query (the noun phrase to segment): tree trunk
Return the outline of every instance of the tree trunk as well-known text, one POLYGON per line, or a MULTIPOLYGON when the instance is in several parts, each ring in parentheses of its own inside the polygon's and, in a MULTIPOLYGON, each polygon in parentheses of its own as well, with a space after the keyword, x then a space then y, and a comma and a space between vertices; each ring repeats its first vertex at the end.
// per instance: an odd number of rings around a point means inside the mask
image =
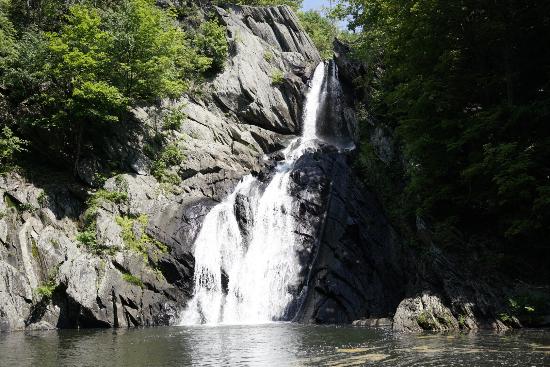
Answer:
POLYGON ((78 122, 76 138, 76 148, 74 160, 74 164, 73 173, 75 177, 78 177, 79 170, 78 165, 79 167, 79 161, 81 152, 83 129, 84 126, 82 122, 78 122))

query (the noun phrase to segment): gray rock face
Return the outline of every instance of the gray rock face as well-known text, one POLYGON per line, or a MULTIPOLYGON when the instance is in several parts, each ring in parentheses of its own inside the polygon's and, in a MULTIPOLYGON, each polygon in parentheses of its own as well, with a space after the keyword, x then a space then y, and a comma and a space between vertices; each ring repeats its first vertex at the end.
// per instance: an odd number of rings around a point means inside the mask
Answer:
POLYGON ((232 52, 223 72, 204 85, 202 96, 190 95, 175 101, 164 101, 160 107, 142 107, 133 111, 133 120, 105 134, 105 158, 122 164, 131 174, 120 175, 103 183, 100 178, 106 172, 105 163, 98 157, 83 157, 77 169, 80 178, 89 187, 52 177, 37 178, 31 182, 16 174, 0 177, 0 321, 0 330, 88 327, 126 327, 174 323, 177 313, 190 295, 193 275, 193 241, 208 210, 228 193, 243 175, 261 170, 261 157, 282 148, 289 137, 299 131, 306 82, 321 58, 311 41, 299 26, 296 17, 288 7, 258 8, 231 6, 225 9, 215 8, 227 29, 232 52), (178 178, 179 183, 159 183, 151 174, 155 162, 144 153, 150 148, 154 150, 154 137, 161 135, 165 146, 170 145, 181 151, 184 157, 180 163, 167 168, 166 173, 178 178), (85 202, 90 195, 89 188, 102 186, 106 192, 125 193, 123 200, 100 198, 95 201, 93 234, 99 247, 82 239, 85 202), (163 118, 173 110, 181 110, 187 116, 176 130, 163 129, 163 118), (274 83, 274 74, 283 74, 282 83, 274 83))
MULTIPOLYGON (((460 329, 496 329, 501 330, 520 324, 512 320, 506 325, 497 319, 498 311, 504 309, 503 302, 506 298, 501 285, 491 287, 479 277, 468 273, 464 268, 460 270, 435 247, 423 258, 403 244, 403 240, 388 221, 376 198, 357 181, 349 164, 353 157, 349 153, 336 151, 335 147, 321 146, 316 150, 307 153, 297 162, 292 177, 292 193, 295 198, 295 214, 301 225, 295 230, 301 237, 304 250, 301 259, 306 266, 303 273, 304 287, 296 292, 299 296, 293 309, 296 321, 318 323, 350 323, 362 319, 393 319, 393 330, 400 331, 441 330, 460 329)), ((365 322, 367 326, 373 323, 365 322)))
POLYGON ((406 274, 407 265, 401 256, 402 248, 399 238, 387 221, 374 197, 367 192, 363 191, 353 177, 353 173, 347 163, 347 155, 325 150, 322 155, 318 153, 303 157, 297 169, 300 177, 315 174, 316 179, 322 183, 317 187, 297 182, 297 196, 307 199, 303 206, 314 209, 308 212, 315 220, 308 220, 308 216, 302 216, 303 226, 318 228, 316 252, 310 265, 304 295, 304 299, 296 319, 304 322, 327 323, 349 323, 360 318, 371 317, 385 317, 391 314, 405 294, 406 274), (314 198, 318 195, 322 199, 308 204, 307 198, 314 198), (319 194, 314 194, 317 189, 319 194), (310 195, 304 195, 304 191, 310 195))
POLYGON ((303 94, 306 81, 314 68, 321 60, 315 47, 307 35, 301 29, 294 13, 287 7, 248 7, 230 6, 226 9, 218 8, 218 12, 227 27, 234 55, 230 58, 228 68, 214 81, 214 98, 222 108, 235 114, 239 121, 282 133, 297 133, 301 122, 303 94), (274 87, 273 76, 277 73, 281 73, 285 76, 282 85, 274 87))

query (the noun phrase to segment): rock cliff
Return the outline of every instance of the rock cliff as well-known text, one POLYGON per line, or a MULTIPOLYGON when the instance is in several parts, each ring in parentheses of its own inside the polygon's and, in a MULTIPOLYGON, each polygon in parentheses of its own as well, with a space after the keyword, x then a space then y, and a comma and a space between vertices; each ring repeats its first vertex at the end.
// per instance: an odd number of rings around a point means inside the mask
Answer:
POLYGON ((28 174, 11 174, 0 178, 0 331, 38 328, 113 327, 170 324, 191 293, 193 273, 192 243, 203 218, 211 206, 225 196, 242 175, 260 170, 263 155, 281 148, 289 138, 299 131, 304 95, 311 72, 320 61, 318 52, 290 9, 284 6, 260 8, 229 6, 215 9, 221 22, 226 25, 231 51, 224 71, 197 91, 176 101, 164 101, 161 106, 142 107, 133 111, 133 119, 105 134, 104 141, 105 151, 102 156, 90 155, 81 160, 78 173, 84 185, 52 172, 42 172, 38 169, 28 174), (186 117, 178 129, 163 133, 164 145, 172 145, 184 153, 185 158, 167 168, 167 173, 176 181, 160 182, 151 175, 155 162, 146 154, 148 150, 160 149, 154 139, 161 127, 163 116, 173 110, 182 111, 186 117), (107 171, 106 160, 119 162, 127 171, 104 181, 97 178, 107 171), (85 221, 94 224, 83 229, 85 221))
MULTIPOLYGON (((278 151, 300 132, 304 97, 311 74, 321 58, 289 7, 264 7, 228 6, 214 9, 226 28, 231 54, 222 72, 177 101, 163 101, 160 105, 135 108, 132 119, 105 132, 103 153, 84 157, 77 170, 82 182, 38 167, 30 172, 0 176, 0 330, 90 327, 123 327, 172 324, 192 294, 194 262, 193 242, 209 209, 226 196, 244 174, 254 173, 265 183, 280 155, 278 151), (169 153, 165 147, 173 147, 180 159, 172 159, 159 176, 159 166, 153 157, 169 153), (163 120, 176 110, 186 116, 176 129, 163 130, 163 120), (124 172, 104 180, 100 177, 109 171, 108 162, 117 162, 124 172)), ((361 318, 364 325, 388 325, 387 317, 393 317, 394 330, 505 328, 495 317, 504 296, 461 272, 433 246, 423 259, 411 251, 386 217, 377 197, 359 182, 353 168, 353 143, 357 138, 356 124, 349 100, 364 98, 368 91, 356 93, 350 84, 363 70, 347 57, 344 45, 336 45, 336 62, 341 72, 331 65, 335 79, 340 75, 346 94, 338 90, 339 85, 328 86, 335 99, 324 106, 318 128, 324 142, 300 157, 291 176, 295 216, 300 224, 294 232, 301 238, 302 288, 294 290, 296 298, 290 309, 295 321, 323 323, 350 323, 361 318)), ((370 139, 381 162, 397 157, 389 131, 373 123, 370 139)), ((240 227, 252 219, 248 217, 246 198, 237 198, 240 227)))

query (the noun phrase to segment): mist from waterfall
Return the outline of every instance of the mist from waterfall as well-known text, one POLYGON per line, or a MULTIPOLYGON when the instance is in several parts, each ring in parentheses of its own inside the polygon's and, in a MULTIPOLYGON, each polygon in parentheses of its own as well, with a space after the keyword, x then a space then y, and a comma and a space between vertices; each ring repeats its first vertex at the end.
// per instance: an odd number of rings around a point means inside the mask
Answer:
POLYGON ((306 97, 301 137, 294 139, 284 151, 284 160, 278 163, 272 178, 265 188, 257 179, 250 175, 243 178, 230 195, 207 214, 194 244, 195 269, 194 274, 194 293, 180 319, 180 325, 201 324, 251 324, 290 319, 289 306, 295 297, 290 289, 299 287, 301 266, 297 251, 299 245, 294 233, 296 224, 292 212, 293 200, 289 192, 289 180, 294 164, 307 149, 315 146, 317 135, 317 117, 323 93, 328 66, 322 61, 317 67, 311 80, 310 89, 306 97), (236 213, 239 198, 246 198, 251 219, 243 230, 236 213))

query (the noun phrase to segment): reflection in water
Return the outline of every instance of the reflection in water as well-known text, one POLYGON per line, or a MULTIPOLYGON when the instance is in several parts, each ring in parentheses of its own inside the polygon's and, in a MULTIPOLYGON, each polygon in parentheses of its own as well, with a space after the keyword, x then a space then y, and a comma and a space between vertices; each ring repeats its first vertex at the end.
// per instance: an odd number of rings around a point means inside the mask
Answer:
POLYGON ((0 366, 185 366, 363 366, 367 365, 398 366, 550 366, 550 330, 529 330, 497 334, 489 333, 407 334, 392 333, 388 330, 365 329, 349 327, 329 327, 276 323, 267 325, 210 327, 202 326, 188 327, 106 330, 75 330, 32 332, 16 332, 0 335, 0 366))
POLYGON ((240 366, 258 365, 267 366, 284 366, 294 359, 295 352, 301 349, 301 340, 302 334, 299 329, 270 324, 250 326, 237 325, 224 327, 211 327, 199 326, 186 328, 184 332, 190 337, 184 339, 184 348, 190 351, 192 365, 199 366, 213 366, 217 365, 240 366))

